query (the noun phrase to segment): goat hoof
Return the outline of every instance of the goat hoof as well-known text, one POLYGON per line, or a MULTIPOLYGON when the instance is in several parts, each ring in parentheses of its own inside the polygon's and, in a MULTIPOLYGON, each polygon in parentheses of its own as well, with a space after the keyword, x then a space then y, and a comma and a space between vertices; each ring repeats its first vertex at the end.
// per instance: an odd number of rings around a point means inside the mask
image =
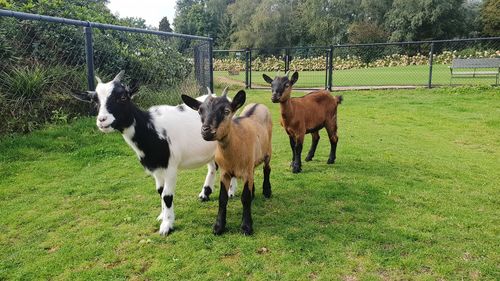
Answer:
POLYGON ((160 226, 159 234, 163 236, 166 236, 173 232, 173 227, 172 223, 170 223, 165 221, 164 220, 160 226))
POLYGON ((263 193, 264 197, 268 199, 269 198, 271 197, 272 193, 273 192, 269 189, 270 190, 264 190, 263 193))
POLYGON ((300 173, 302 171, 300 167, 298 166, 293 166, 292 172, 295 173, 300 173))
POLYGON ((225 227, 222 223, 216 222, 214 225, 213 230, 213 234, 215 235, 219 235, 223 234, 224 230, 225 232, 225 227))
POLYGON ((252 235, 253 233, 253 229, 251 225, 249 224, 242 224, 241 226, 241 230, 244 235, 252 235))
POLYGON ((202 191, 199 195, 200 201, 203 202, 209 201, 209 197, 212 192, 212 190, 209 186, 205 186, 202 191))
POLYGON ((327 162, 327 164, 334 164, 335 163, 335 159, 329 159, 327 162))
POLYGON ((313 158, 313 156, 309 156, 309 154, 305 159, 306 162, 308 162, 312 160, 313 158))
POLYGON ((230 188, 228 191, 228 197, 231 198, 235 197, 235 189, 231 187, 230 188))

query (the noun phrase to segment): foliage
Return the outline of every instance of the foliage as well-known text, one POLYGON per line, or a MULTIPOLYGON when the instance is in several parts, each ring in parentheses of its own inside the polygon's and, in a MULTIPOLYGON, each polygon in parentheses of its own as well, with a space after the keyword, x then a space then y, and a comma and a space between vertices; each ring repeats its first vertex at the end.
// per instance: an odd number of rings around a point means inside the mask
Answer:
POLYGON ((0 108, 2 108, 2 113, 0 113, 0 135, 16 132, 30 132, 49 122, 58 120, 61 121, 61 116, 66 116, 66 120, 72 117, 82 114, 87 115, 92 109, 86 104, 81 103, 70 97, 69 93, 71 89, 84 89, 86 80, 84 69, 76 67, 69 67, 62 65, 55 65, 48 68, 41 65, 32 65, 30 66, 19 66, 13 67, 10 71, 1 73, 0 88, 0 108))
POLYGON ((483 34, 490 36, 500 36, 500 0, 485 0, 483 4, 482 8, 480 12, 483 26, 483 34))
POLYGON ((0 86, 7 93, 6 97, 13 98, 31 98, 31 99, 40 97, 43 93, 47 91, 50 86, 53 82, 48 73, 48 69, 38 66, 31 67, 15 67, 9 72, 0 73, 2 79, 0 82, 0 86))
MULTIPOLYGON (((389 67, 415 65, 428 65, 429 59, 429 55, 418 53, 414 55, 400 54, 395 54, 387 55, 377 59, 367 62, 359 56, 348 55, 344 57, 338 56, 333 59, 334 69, 339 70, 372 67, 389 67)), ((434 64, 450 64, 454 58, 489 58, 500 57, 500 50, 487 50, 481 51, 473 49, 467 49, 459 51, 443 51, 442 53, 434 55, 434 64)), ((323 71, 326 67, 326 57, 322 56, 304 58, 296 57, 290 62, 290 69, 300 71, 323 71)), ((258 57, 252 60, 252 71, 283 71, 284 67, 284 61, 282 57, 271 56, 269 57, 258 57)), ((214 60, 214 71, 220 71, 237 70, 244 71, 245 67, 245 61, 235 58, 222 58, 214 60)))
POLYGON ((463 35, 466 27, 464 22, 465 10, 463 7, 464 0, 442 0, 432 1, 420 0, 416 1, 394 0, 393 7, 387 14, 387 18, 386 25, 391 34, 390 40, 395 42, 402 41, 426 40, 451 38, 463 35))
POLYGON ((368 22, 364 21, 362 22, 355 22, 350 25, 348 31, 348 37, 349 43, 355 44, 374 43, 387 42, 387 34, 382 27, 378 25, 373 22, 368 22))
MULTIPOLYGON (((5 99, 2 105, 7 115, 1 120, 8 123, 0 134, 18 129, 22 132, 30 131, 49 121, 61 120, 60 116, 64 115, 59 108, 64 108, 64 113, 74 109, 71 114, 87 114, 88 110, 81 110, 81 105, 64 107, 69 91, 86 89, 85 67, 86 63, 85 50, 85 41, 81 27, 37 21, 25 21, 1 17, 0 22, 0 58, 1 62, 0 75, 0 91, 5 99), (60 117, 51 119, 52 113, 60 117)), ((192 74, 192 62, 178 52, 172 41, 158 36, 98 29, 93 28, 95 71, 103 79, 111 78, 122 69, 126 70, 127 80, 137 80, 150 91, 171 89, 182 83, 192 74)), ((141 28, 146 28, 145 21, 139 18, 117 18, 107 9, 105 0, 86 0, 66 1, 54 0, 32 1, 7 1, 0 2, 1 7, 8 7, 13 10, 62 17, 141 28)))
MULTIPOLYGON (((319 45, 324 46, 354 42, 371 43, 375 42, 438 39, 450 39, 460 37, 478 36, 481 28, 479 19, 484 16, 478 12, 479 5, 476 1, 456 0, 438 0, 434 1, 424 0, 409 1, 405 0, 382 0, 378 1, 362 0, 239 0, 235 1, 221 0, 177 0, 176 31, 202 35, 210 35, 216 38, 216 48, 228 48, 228 44, 234 49, 249 48, 264 48, 319 45)), ((493 13, 490 17, 493 21, 497 19, 493 13)), ((492 12, 499 10, 491 8, 492 12)))
POLYGON ((160 22, 159 25, 159 30, 161 31, 168 32, 172 32, 172 27, 171 29, 170 23, 167 17, 163 17, 160 22))

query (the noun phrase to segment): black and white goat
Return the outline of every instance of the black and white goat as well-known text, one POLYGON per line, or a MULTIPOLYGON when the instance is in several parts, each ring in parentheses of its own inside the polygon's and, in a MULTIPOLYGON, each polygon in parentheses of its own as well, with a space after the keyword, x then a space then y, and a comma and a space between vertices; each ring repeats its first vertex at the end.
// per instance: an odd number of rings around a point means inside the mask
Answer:
MULTIPOLYGON (((174 207, 173 200, 178 169, 191 169, 207 164, 209 170, 199 197, 202 201, 206 201, 214 190, 215 175, 217 167, 214 161, 214 156, 217 144, 215 141, 205 141, 200 134, 202 124, 197 112, 185 105, 170 106, 164 105, 151 107, 148 111, 142 111, 131 100, 138 90, 137 84, 128 87, 121 82, 124 72, 123 70, 111 81, 105 84, 96 76, 98 83, 95 91, 73 93, 74 97, 82 101, 98 103, 99 107, 96 123, 99 130, 105 133, 119 131, 127 143, 135 152, 146 171, 154 177, 156 184, 156 189, 161 197, 162 211, 157 219, 162 221, 159 232, 162 235, 167 235, 173 230, 174 220, 174 207)), ((232 178, 228 196, 233 196, 236 188, 236 179, 232 178)), ((208 95, 197 98, 202 102, 208 95)))

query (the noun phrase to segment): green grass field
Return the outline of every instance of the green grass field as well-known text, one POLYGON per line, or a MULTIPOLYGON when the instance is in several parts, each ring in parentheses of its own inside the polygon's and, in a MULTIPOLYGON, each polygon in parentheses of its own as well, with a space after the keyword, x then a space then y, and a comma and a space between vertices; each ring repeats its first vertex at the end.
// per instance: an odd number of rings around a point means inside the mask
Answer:
MULTIPOLYGON (((341 70, 334 70, 333 75, 333 85, 337 87, 350 86, 398 86, 402 85, 407 86, 427 86, 429 77, 429 66, 421 65, 423 66, 387 67, 341 70)), ((306 88, 317 87, 321 88, 325 86, 325 71, 300 71, 298 81, 296 87, 306 88)), ((450 72, 447 65, 433 65, 433 85, 450 85, 450 72)), ((495 84, 495 77, 487 76, 488 77, 466 78, 453 78, 452 83, 457 84, 480 85, 488 85, 495 84)), ((232 76, 228 75, 227 71, 216 71, 214 74, 215 80, 221 82, 227 82, 228 79, 244 83, 245 79, 245 71, 239 72, 239 75, 232 76)), ((263 72, 274 78, 277 72, 270 72, 252 71, 252 86, 267 86, 262 77, 263 72)))
MULTIPOLYGON (((396 91, 366 91, 344 92, 344 102, 339 109, 339 143, 336 165, 326 165, 329 148, 324 131, 314 160, 303 164, 303 174, 292 174, 289 168, 290 150, 287 137, 279 124, 279 106, 270 102, 268 91, 248 91, 247 102, 262 102, 270 107, 274 120, 272 171, 273 198, 265 201, 261 193, 262 170, 256 171, 257 191, 253 205, 254 235, 246 238, 239 231, 242 208, 239 199, 229 200, 227 233, 219 238, 211 234, 217 211, 217 200, 201 203, 196 199, 206 173, 205 168, 180 172, 175 199, 176 231, 168 237, 159 237, 156 217, 160 210, 160 201, 154 187, 154 181, 144 173, 133 152, 118 134, 105 135, 98 132, 93 118, 83 118, 68 125, 51 125, 33 134, 0 138, 0 280, 106 280, 117 279, 150 280, 498 280, 500 259, 499 235, 500 231, 500 91, 494 88, 443 88, 396 91)), ((310 147, 309 135, 304 150, 310 147)))

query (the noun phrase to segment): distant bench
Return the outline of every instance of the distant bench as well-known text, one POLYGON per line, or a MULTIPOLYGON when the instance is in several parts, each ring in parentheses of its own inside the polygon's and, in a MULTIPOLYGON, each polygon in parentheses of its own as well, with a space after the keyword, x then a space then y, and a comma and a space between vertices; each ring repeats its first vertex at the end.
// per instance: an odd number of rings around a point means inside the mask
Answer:
POLYGON ((494 76, 496 79, 496 85, 498 85, 499 76, 500 70, 500 58, 473 58, 469 59, 453 59, 452 64, 449 68, 451 73, 450 84, 452 78, 466 77, 473 77, 471 78, 486 76, 494 76), (467 71, 463 70, 458 72, 458 69, 467 69, 467 71), (487 71, 480 69, 491 69, 487 71))

